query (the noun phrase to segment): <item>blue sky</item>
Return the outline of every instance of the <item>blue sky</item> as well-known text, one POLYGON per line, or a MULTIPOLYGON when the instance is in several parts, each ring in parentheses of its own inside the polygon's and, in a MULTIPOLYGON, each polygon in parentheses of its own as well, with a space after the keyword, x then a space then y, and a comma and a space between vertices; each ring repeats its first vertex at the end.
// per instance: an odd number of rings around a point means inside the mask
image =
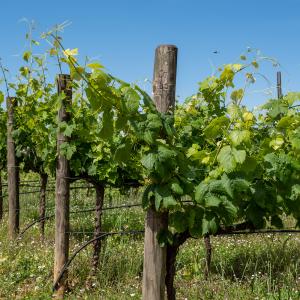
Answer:
MULTIPOLYGON (((294 0, 277 1, 259 0, 246 1, 240 0, 215 1, 187 0, 149 0, 73 1, 32 1, 10 1, 1 2, 0 35, 1 39, 0 54, 4 64, 14 73, 22 60, 15 54, 20 54, 24 48, 26 27, 25 23, 20 21, 23 17, 36 22, 37 34, 67 20, 73 23, 65 29, 63 36, 65 48, 79 48, 80 55, 98 58, 112 74, 129 82, 139 82, 143 87, 145 78, 152 79, 154 52, 156 46, 165 43, 177 45, 179 49, 178 64, 177 95, 182 99, 196 92, 199 81, 211 74, 214 67, 235 61, 247 47, 258 48, 264 55, 276 58, 282 66, 276 69, 267 63, 262 64, 260 71, 275 85, 276 70, 281 70, 283 74, 283 91, 300 90, 300 1, 294 0), (213 54, 216 49, 219 54, 213 54)), ((260 104, 269 97, 263 91, 269 85, 258 76, 258 83, 249 90, 245 98, 245 103, 250 107, 260 104)))

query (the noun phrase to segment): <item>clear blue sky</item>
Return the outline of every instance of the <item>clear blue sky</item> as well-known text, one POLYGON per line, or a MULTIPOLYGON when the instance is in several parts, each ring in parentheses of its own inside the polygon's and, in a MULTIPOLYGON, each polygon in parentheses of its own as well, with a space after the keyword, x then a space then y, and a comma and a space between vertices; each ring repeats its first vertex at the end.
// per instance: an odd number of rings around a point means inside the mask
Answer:
MULTIPOLYGON (((0 35, 1 39, 0 54, 6 66, 15 71, 21 60, 14 55, 22 52, 25 42, 26 25, 18 20, 25 18, 36 21, 37 32, 42 32, 66 20, 71 21, 72 25, 65 29, 63 37, 66 48, 79 48, 80 54, 98 58, 111 73, 129 82, 137 81, 141 83, 146 78, 152 79, 154 50, 157 45, 167 43, 175 44, 179 47, 177 93, 181 99, 196 92, 198 82, 212 72, 212 65, 217 66, 234 61, 248 46, 260 49, 263 54, 276 58, 282 65, 284 92, 288 90, 300 90, 300 1, 294 0, 277 1, 257 0, 246 1, 240 0, 217 0, 213 1, 189 0, 118 0, 104 1, 98 0, 80 1, 76 0, 70 1, 41 1, 28 0, 10 1, 6 0, 1 2, 0 35), (216 49, 219 54, 213 54, 216 49)), ((268 97, 261 92, 249 91, 244 102, 250 107, 261 103, 268 97)), ((260 71, 275 84, 275 69, 264 63, 260 71)), ((254 90, 260 90, 269 86, 260 79, 254 90)))

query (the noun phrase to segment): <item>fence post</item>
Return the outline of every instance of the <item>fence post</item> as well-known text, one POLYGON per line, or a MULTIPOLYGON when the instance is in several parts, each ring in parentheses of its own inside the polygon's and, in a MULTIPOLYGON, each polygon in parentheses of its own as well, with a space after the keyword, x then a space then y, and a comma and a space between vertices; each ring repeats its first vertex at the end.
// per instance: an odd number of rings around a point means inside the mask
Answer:
POLYGON ((7 164, 8 186, 8 202, 9 214, 8 231, 10 240, 14 240, 19 232, 19 208, 20 210, 19 201, 19 185, 18 187, 19 179, 19 172, 16 159, 15 148, 15 144, 13 139, 14 121, 14 111, 17 104, 16 98, 12 97, 7 97, 7 111, 8 115, 7 132, 7 164))
MULTIPOLYGON (((160 247, 157 240, 157 235, 159 231, 168 227, 168 214, 164 213, 156 212, 154 208, 148 208, 145 223, 144 259, 143 272, 143 277, 142 300, 160 300, 164 299, 165 295, 166 258, 166 247, 160 247)), ((177 47, 172 45, 162 45, 156 48, 155 57, 153 84, 153 95, 155 104, 158 111, 164 113, 172 113, 174 109, 175 103, 176 74, 177 62, 177 47)))
POLYGON ((2 171, 0 168, 0 221, 2 220, 3 216, 3 196, 2 181, 2 171))
MULTIPOLYGON (((104 201, 104 196, 105 188, 103 184, 95 183, 94 185, 96 193, 95 210, 94 236, 95 238, 101 234, 102 228, 102 213, 104 201)), ((101 246, 102 242, 101 239, 99 239, 94 241, 93 246, 93 253, 92 264, 91 273, 90 271, 91 276, 95 276, 98 267, 100 256, 101 246)))
MULTIPOLYGON (((69 187, 70 183, 69 182, 69 163, 66 157, 60 153, 60 148, 61 144, 69 141, 69 138, 59 131, 57 135, 57 149, 58 155, 56 169, 55 207, 55 250, 54 273, 54 282, 56 281, 64 265, 68 261, 69 243, 69 198, 70 194, 69 187)), ((63 95, 60 108, 58 114, 58 122, 68 122, 70 119, 70 114, 67 108, 71 106, 72 97, 71 80, 69 75, 64 74, 60 74, 57 79, 58 94, 63 95)), ((57 299, 62 299, 67 286, 67 271, 58 284, 54 296, 57 299)))
POLYGON ((282 96, 282 86, 281 77, 281 73, 279 70, 277 73, 277 97, 278 99, 282 98, 283 94, 282 96))
POLYGON ((40 192, 39 213, 40 223, 40 233, 42 240, 44 240, 45 226, 45 222, 46 204, 46 191, 47 187, 48 175, 45 173, 41 173, 40 176, 40 185, 41 183, 40 192))

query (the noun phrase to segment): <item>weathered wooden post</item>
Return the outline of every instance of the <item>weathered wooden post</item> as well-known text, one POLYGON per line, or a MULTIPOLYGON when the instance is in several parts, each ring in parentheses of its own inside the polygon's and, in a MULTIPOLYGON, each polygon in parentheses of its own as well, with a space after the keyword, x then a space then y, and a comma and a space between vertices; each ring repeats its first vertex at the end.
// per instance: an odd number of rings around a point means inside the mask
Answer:
POLYGON ((204 243, 206 251, 205 265, 204 268, 204 276, 205 280, 207 280, 209 276, 210 272, 211 260, 212 251, 212 247, 210 239, 210 235, 208 234, 207 233, 204 237, 204 243))
MULTIPOLYGON (((105 189, 104 185, 98 183, 94 183, 95 191, 96 191, 95 212, 95 219, 94 232, 94 236, 95 238, 101 234, 102 228, 102 212, 104 200, 104 195, 105 189)), ((91 274, 93 277, 96 273, 98 266, 100 257, 101 245, 101 240, 99 239, 94 241, 93 246, 93 256, 92 263, 91 274)))
MULTIPOLYGON (((70 194, 69 189, 69 163, 66 157, 61 154, 60 148, 61 144, 69 141, 69 138, 61 132, 58 132, 57 139, 57 148, 58 154, 56 170, 55 220, 55 250, 54 273, 54 282, 56 281, 64 265, 68 261, 69 243, 69 198, 70 194)), ((71 80, 69 75, 61 74, 57 78, 58 94, 63 95, 60 108, 58 114, 58 118, 59 122, 68 122, 70 119, 70 114, 67 109, 71 106, 72 97, 71 80)), ((57 299, 62 299, 67 286, 67 271, 58 284, 54 296, 57 299)))
POLYGON ((19 172, 16 159, 15 144, 13 139, 14 121, 14 109, 17 105, 16 98, 12 97, 7 97, 7 111, 8 115, 7 132, 7 164, 8 186, 8 203, 9 215, 8 230, 10 240, 14 240, 19 232, 19 213, 20 208, 19 203, 19 172))
POLYGON ((47 186, 48 176, 46 173, 42 173, 41 175, 40 173, 40 185, 41 183, 40 192, 39 213, 40 223, 40 232, 42 240, 44 240, 45 222, 46 204, 46 192, 47 186))
MULTIPOLYGON (((166 213, 156 212, 155 208, 149 208, 147 212, 145 223, 144 259, 143 272, 143 281, 142 296, 143 300, 160 300, 164 299, 165 293, 166 259, 166 247, 160 247, 157 240, 157 235, 160 230, 168 228, 168 214, 166 213)), ((176 72, 177 64, 177 47, 172 45, 162 45, 156 48, 155 57, 153 84, 153 98, 158 111, 165 113, 173 113, 175 105, 176 72)))
POLYGON ((0 221, 2 220, 3 216, 3 196, 2 181, 2 171, 0 168, 0 221))
POLYGON ((277 97, 278 99, 282 98, 283 94, 282 96, 282 86, 281 77, 281 73, 279 70, 277 73, 277 97))

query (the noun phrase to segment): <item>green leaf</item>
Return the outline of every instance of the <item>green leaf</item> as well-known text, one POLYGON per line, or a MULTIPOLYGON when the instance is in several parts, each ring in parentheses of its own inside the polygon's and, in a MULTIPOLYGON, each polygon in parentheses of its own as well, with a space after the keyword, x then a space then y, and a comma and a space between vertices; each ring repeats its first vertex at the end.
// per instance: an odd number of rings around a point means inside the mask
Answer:
POLYGON ((142 165, 146 168, 146 169, 151 170, 154 168, 154 165, 157 159, 157 155, 153 153, 149 153, 149 154, 143 156, 141 160, 142 165))
POLYGON ((231 181, 225 173, 224 173, 221 178, 221 181, 224 188, 227 193, 227 195, 231 197, 232 199, 233 197, 233 193, 231 185, 231 181))
POLYGON ((173 212, 175 213, 170 214, 169 218, 169 222, 170 226, 174 227, 176 231, 176 232, 180 233, 185 231, 188 227, 187 217, 186 216, 184 212, 178 211, 173 212))
POLYGON ((104 68, 104 66, 97 62, 95 62, 87 64, 87 67, 93 70, 102 69, 104 68))
POLYGON ((126 127, 128 119, 127 116, 126 116, 123 114, 119 114, 116 120, 115 126, 116 128, 116 130, 124 130, 125 126, 126 127))
POLYGON ((154 143, 155 139, 154 138, 154 133, 152 131, 148 130, 147 129, 144 133, 143 138, 144 139, 146 143, 150 144, 150 145, 154 143))
POLYGON ((230 116, 231 121, 232 120, 239 119, 241 114, 241 110, 240 106, 235 103, 230 103, 227 107, 227 111, 230 116))
POLYGON ((231 132, 229 136, 231 140, 233 145, 236 146, 237 146, 244 142, 249 142, 250 138, 250 131, 248 130, 235 130, 231 132))
POLYGON ((31 56, 31 52, 29 51, 25 51, 23 54, 23 59, 27 62, 28 62, 31 56))
POLYGON ((229 120, 226 116, 222 116, 212 120, 208 126, 204 129, 204 135, 208 138, 215 138, 220 135, 222 134, 222 129, 229 125, 229 120))
POLYGON ((241 167, 245 173, 250 173, 254 171, 255 171, 256 168, 258 164, 257 160, 255 158, 247 156, 244 162, 241 167))
POLYGON ((220 163, 221 167, 223 167, 224 171, 229 172, 233 170, 236 166, 236 162, 233 156, 232 152, 231 147, 227 145, 228 146, 224 146, 220 151, 217 157, 218 162, 220 163))
POLYGON ((129 113, 136 113, 138 110, 140 101, 140 97, 138 93, 133 89, 129 87, 127 87, 125 93, 125 104, 127 109, 129 113))
POLYGON ((291 116, 285 116, 281 118, 277 124, 277 127, 280 128, 288 128, 293 122, 293 117, 291 116))
POLYGON ((178 184, 180 183, 174 182, 171 184, 171 188, 174 193, 179 195, 183 195, 183 192, 184 194, 182 187, 178 184))
POLYGON ((208 194, 205 198, 205 203, 207 207, 218 207, 220 205, 221 201, 222 200, 218 197, 212 194, 208 194))
POLYGON ((288 109, 288 104, 282 99, 272 99, 262 106, 263 110, 264 109, 270 110, 268 112, 269 117, 276 118, 278 115, 287 113, 288 109))
POLYGON ((293 201, 298 201, 300 198, 300 185, 298 184, 294 184, 291 189, 291 194, 290 199, 293 201))
POLYGON ((167 148, 167 144, 166 146, 159 145, 161 146, 158 146, 158 156, 159 160, 164 161, 171 159, 172 159, 176 156, 176 152, 173 150, 167 148))
POLYGON ((209 234, 215 234, 217 232, 218 228, 218 226, 215 220, 215 218, 210 219, 204 218, 203 217, 202 226, 202 235, 209 234))
POLYGON ((299 138, 296 134, 295 136, 290 137, 290 141, 293 148, 296 149, 300 149, 300 136, 299 138))
POLYGON ((113 112, 111 111, 105 110, 103 114, 102 122, 102 126, 101 130, 99 134, 101 138, 106 139, 112 139, 114 131, 113 116, 113 112))
POLYGON ((79 81, 83 78, 85 70, 84 68, 80 66, 76 66, 76 67, 71 66, 70 69, 70 75, 73 80, 79 81))
POLYGON ((219 153, 217 157, 217 159, 223 168, 225 172, 229 172, 233 171, 236 167, 237 164, 241 164, 245 161, 246 155, 246 151, 244 150, 238 150, 227 145, 222 148, 219 153))
POLYGON ((244 96, 244 91, 243 89, 239 89, 234 91, 231 93, 231 99, 235 102, 237 102, 241 100, 244 96))
POLYGON ((147 128, 151 130, 156 130, 160 129, 163 125, 161 118, 156 114, 150 113, 148 114, 147 115, 147 128))
POLYGON ((163 208, 170 209, 172 207, 176 206, 178 204, 174 197, 171 195, 168 196, 163 198, 163 208))
POLYGON ((195 192, 195 201, 200 204, 202 204, 204 199, 205 194, 207 193, 209 189, 209 185, 205 182, 203 181, 196 187, 195 192))
POLYGON ((232 148, 232 153, 236 162, 236 163, 241 164, 245 161, 246 155, 246 151, 244 150, 238 150, 234 148, 232 148))
POLYGON ((69 142, 65 142, 60 145, 60 150, 61 154, 65 156, 68 159, 66 160, 70 160, 72 157, 72 156, 76 151, 76 146, 73 144, 67 143, 69 142))
POLYGON ((293 103, 300 100, 300 93, 298 92, 289 92, 284 98, 286 99, 289 105, 295 104, 293 103))
POLYGON ((70 137, 71 137, 73 131, 76 127, 76 125, 74 124, 70 125, 67 125, 63 133, 65 136, 70 137))
POLYGON ((236 206, 234 206, 234 204, 232 202, 228 201, 223 201, 222 204, 222 206, 230 216, 232 220, 230 221, 234 221, 233 220, 237 215, 238 210, 236 206))
POLYGON ((155 199, 155 207, 158 212, 162 203, 164 208, 168 208, 168 206, 173 206, 177 204, 177 203, 173 197, 167 185, 160 185, 156 186, 154 191, 155 199))
POLYGON ((238 193, 242 192, 246 192, 249 191, 250 187, 250 182, 244 179, 240 178, 236 178, 232 180, 232 184, 231 185, 233 190, 238 193))
POLYGON ((90 88, 86 88, 85 90, 87 98, 90 103, 92 110, 97 111, 99 111, 103 104, 101 97, 99 97, 95 94, 94 90, 90 88))
POLYGON ((118 146, 118 147, 115 152, 114 157, 115 160, 120 163, 125 163, 130 159, 131 153, 131 148, 132 146, 129 140, 127 139, 125 142, 118 146))
POLYGON ((174 116, 172 115, 167 115, 166 114, 165 119, 163 123, 164 128, 167 135, 167 136, 172 137, 173 137, 175 133, 174 128, 174 116))
POLYGON ((258 65, 257 61, 252 61, 251 64, 255 67, 253 68, 257 68, 255 69, 259 68, 259 63, 258 65))
POLYGON ((188 150, 186 155, 189 159, 189 157, 198 158, 198 155, 200 151, 199 152, 200 146, 197 144, 192 144, 192 145, 188 150))
POLYGON ((97 166, 94 164, 93 164, 89 166, 88 171, 88 175, 91 176, 95 176, 97 173, 97 166))
POLYGON ((148 185, 145 189, 145 190, 142 197, 142 206, 144 209, 150 207, 150 200, 154 195, 154 186, 152 185, 148 185))
POLYGON ((284 141, 283 137, 279 136, 278 135, 275 139, 271 140, 269 144, 271 148, 272 147, 275 150, 279 149, 284 143, 284 141))

